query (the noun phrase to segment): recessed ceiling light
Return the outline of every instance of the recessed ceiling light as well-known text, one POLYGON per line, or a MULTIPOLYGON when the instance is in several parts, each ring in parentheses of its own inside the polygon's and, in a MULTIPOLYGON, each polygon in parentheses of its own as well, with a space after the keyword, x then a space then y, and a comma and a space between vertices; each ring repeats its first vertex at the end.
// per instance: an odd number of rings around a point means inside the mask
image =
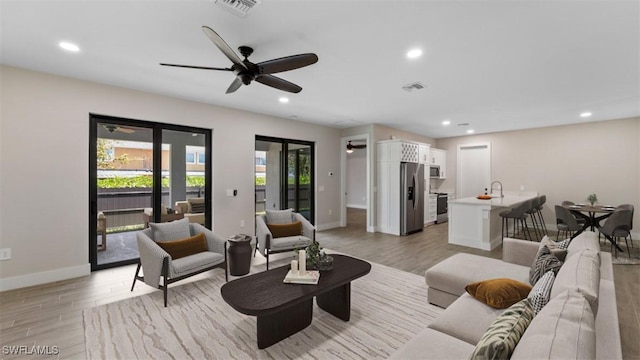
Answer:
POLYGON ((279 102, 283 103, 287 103, 289 102, 289 98, 285 97, 280 97, 279 100, 279 102))
POLYGON ((474 131, 473 129, 469 129, 468 131, 467 129, 467 134, 471 134, 475 132, 474 131))
POLYGON ((417 49, 412 49, 407 52, 406 56, 410 59, 414 59, 419 58, 422 54, 423 53, 421 49, 419 49, 415 48, 417 49))
POLYGON ((448 124, 449 126, 451 122, 449 121, 451 120, 444 120, 443 122, 442 120, 442 125, 447 126, 448 124))
POLYGON ((72 52, 79 52, 80 50, 80 48, 75 44, 68 42, 63 42, 65 41, 61 42, 60 41, 59 46, 63 49, 72 52))
POLYGON ((593 114, 590 112, 584 112, 580 114, 580 117, 584 118, 589 117, 593 114))

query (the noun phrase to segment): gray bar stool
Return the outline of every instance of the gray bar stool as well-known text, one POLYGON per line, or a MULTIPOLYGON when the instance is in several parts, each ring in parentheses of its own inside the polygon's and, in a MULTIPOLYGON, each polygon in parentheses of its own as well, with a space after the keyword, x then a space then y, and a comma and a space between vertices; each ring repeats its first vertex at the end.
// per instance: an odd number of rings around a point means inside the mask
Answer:
POLYGON ((520 224, 522 231, 523 229, 524 238, 528 240, 527 234, 529 233, 528 227, 526 221, 527 212, 531 207, 531 200, 529 200, 524 202, 512 209, 504 211, 498 214, 502 217, 502 237, 509 237, 508 224, 509 226, 509 219, 513 219, 514 223, 514 231, 513 236, 515 237, 518 230, 518 224, 520 224))

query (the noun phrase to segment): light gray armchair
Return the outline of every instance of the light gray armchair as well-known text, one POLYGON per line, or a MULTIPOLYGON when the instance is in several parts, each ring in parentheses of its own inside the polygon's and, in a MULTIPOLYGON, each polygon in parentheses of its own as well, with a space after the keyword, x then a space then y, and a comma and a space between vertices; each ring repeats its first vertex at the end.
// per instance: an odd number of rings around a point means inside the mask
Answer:
POLYGON ((136 272, 131 289, 132 292, 137 279, 155 288, 163 289, 164 295, 164 306, 167 307, 167 292, 169 284, 215 268, 224 268, 225 274, 225 281, 228 281, 226 241, 201 225, 195 223, 187 224, 191 237, 204 232, 208 250, 176 259, 172 259, 171 255, 157 244, 153 238, 154 228, 145 229, 137 234, 137 240, 140 256, 136 272), (143 276, 139 276, 141 267, 143 271, 143 276), (161 276, 163 280, 161 284, 160 280, 161 276))
POLYGON ((297 248, 305 248, 313 242, 315 242, 315 228, 308 220, 298 213, 293 213, 289 210, 277 211, 268 211, 268 215, 256 215, 256 233, 257 241, 254 256, 258 250, 266 259, 267 271, 269 268, 269 255, 275 253, 280 253, 294 250, 297 248), (300 221, 302 233, 298 235, 282 236, 274 236, 268 225, 285 225, 288 223, 294 223, 300 221), (267 216, 276 213, 275 217, 279 218, 280 221, 269 223, 267 216))

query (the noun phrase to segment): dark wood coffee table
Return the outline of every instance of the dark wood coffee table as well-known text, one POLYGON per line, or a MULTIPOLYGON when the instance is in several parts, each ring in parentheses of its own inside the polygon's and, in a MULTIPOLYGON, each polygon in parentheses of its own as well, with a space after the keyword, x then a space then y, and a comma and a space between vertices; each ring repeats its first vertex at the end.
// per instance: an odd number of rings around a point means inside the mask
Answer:
POLYGON ((221 294, 224 300, 237 311, 246 315, 257 316, 257 340, 259 349, 264 349, 296 333, 311 324, 313 313, 313 297, 320 308, 345 321, 350 321, 350 287, 351 281, 369 273, 371 266, 368 262, 343 255, 330 255, 334 258, 332 271, 322 271, 317 285, 299 284, 284 284, 283 280, 289 269, 289 265, 234 280, 223 285, 221 289, 221 294))

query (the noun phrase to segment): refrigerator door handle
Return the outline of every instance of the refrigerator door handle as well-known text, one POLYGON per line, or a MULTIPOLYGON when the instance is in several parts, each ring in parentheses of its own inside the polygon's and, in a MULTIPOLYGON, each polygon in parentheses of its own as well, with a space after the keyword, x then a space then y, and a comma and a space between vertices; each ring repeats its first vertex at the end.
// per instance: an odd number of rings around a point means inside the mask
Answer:
POLYGON ((414 192, 415 194, 413 198, 413 208, 416 209, 418 204, 417 203, 418 195, 420 194, 419 191, 419 183, 417 178, 417 174, 414 173, 413 176, 413 180, 414 192))

